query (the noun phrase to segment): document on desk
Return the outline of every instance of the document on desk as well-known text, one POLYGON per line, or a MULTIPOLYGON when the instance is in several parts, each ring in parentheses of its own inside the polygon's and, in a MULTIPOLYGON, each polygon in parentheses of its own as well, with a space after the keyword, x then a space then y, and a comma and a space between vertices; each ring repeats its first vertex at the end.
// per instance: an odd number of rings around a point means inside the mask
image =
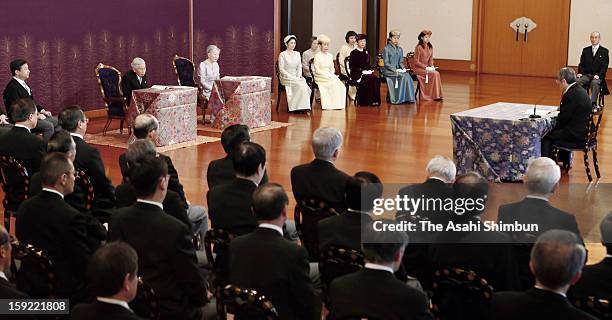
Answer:
MULTIPOLYGON (((556 112, 555 111, 545 110, 541 110, 536 108, 536 110, 535 114, 539 116, 543 116, 547 115, 552 112, 556 112)), ((533 110, 527 110, 522 113, 522 114, 527 116, 532 115, 534 114, 533 110)))

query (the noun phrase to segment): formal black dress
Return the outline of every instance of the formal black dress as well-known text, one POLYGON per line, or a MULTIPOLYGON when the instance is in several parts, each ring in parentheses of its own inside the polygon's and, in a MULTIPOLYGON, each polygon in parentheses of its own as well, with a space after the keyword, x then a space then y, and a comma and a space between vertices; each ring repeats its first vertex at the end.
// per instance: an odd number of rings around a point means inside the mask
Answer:
POLYGON ((159 298, 161 319, 201 319, 202 315, 201 307, 207 302, 205 285, 196 265, 196 257, 191 232, 183 223, 165 213, 162 209, 152 204, 138 202, 132 206, 119 209, 112 217, 109 227, 109 241, 121 240, 126 242, 134 248, 138 254, 139 260, 139 274, 155 291, 159 298))
POLYGON ((287 240, 276 230, 259 227, 254 232, 236 238, 230 242, 229 251, 229 259, 230 263, 229 274, 230 283, 242 287, 256 290, 270 299, 282 319, 320 319, 320 301, 316 297, 309 274, 308 254, 305 249, 287 240))
POLYGON ((257 187, 252 181, 244 179, 236 178, 231 182, 214 187, 207 192, 207 201, 209 208, 209 215, 213 229, 223 229, 232 233, 240 235, 251 232, 257 227, 257 223, 251 209, 252 203, 252 195, 257 187))
POLYGON ((569 289, 568 296, 573 299, 582 298, 589 296, 600 298, 612 299, 612 257, 607 256, 600 263, 585 266, 582 271, 582 275, 578 282, 569 289))
MULTIPOLYGON (((219 159, 211 161, 208 166, 207 173, 207 178, 208 188, 211 189, 219 185, 233 181, 235 177, 235 173, 234 169, 231 155, 227 155, 226 157, 219 159)), ((267 172, 265 172, 260 184, 262 185, 268 183, 268 179, 267 172)))
POLYGON ((294 167, 291 171, 291 180, 292 188, 295 198, 298 203, 304 199, 314 199, 321 200, 334 209, 338 213, 345 211, 347 207, 345 199, 345 192, 346 184, 350 176, 343 172, 337 169, 333 163, 315 158, 312 162, 294 167))
POLYGON ((144 318, 139 317, 132 311, 127 309, 122 306, 98 301, 97 300, 92 303, 76 305, 70 312, 70 319, 75 320, 144 320, 144 318))
POLYGON ((357 82, 359 80, 357 88, 358 105, 368 106, 369 105, 380 105, 380 79, 374 74, 363 74, 362 71, 367 70, 372 70, 370 60, 370 56, 367 50, 361 50, 357 48, 350 53, 349 67, 350 73, 350 77, 353 82, 357 82))
POLYGON ((147 76, 142 77, 142 80, 139 80, 137 74, 132 70, 125 73, 122 77, 121 82, 122 92, 129 106, 130 102, 131 104, 132 91, 139 89, 144 89, 149 87, 147 81, 147 76))

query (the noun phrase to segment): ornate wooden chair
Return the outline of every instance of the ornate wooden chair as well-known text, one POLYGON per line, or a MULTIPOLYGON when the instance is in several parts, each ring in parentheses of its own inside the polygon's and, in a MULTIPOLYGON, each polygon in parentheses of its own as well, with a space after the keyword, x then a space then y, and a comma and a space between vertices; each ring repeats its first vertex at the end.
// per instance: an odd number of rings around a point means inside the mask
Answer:
POLYGON ((340 246, 330 246, 321 251, 319 259, 319 270, 324 292, 327 292, 331 283, 335 278, 358 271, 365 265, 364 254, 360 251, 340 246))
POLYGON ((415 95, 415 100, 419 99, 420 89, 420 83, 418 82, 418 78, 411 66, 411 61, 414 61, 414 57, 415 53, 413 52, 408 52, 405 59, 405 64, 412 79, 416 82, 415 95))
POLYGON ((13 240, 11 243, 12 247, 11 266, 11 270, 17 289, 27 294, 32 298, 41 299, 52 299, 56 297, 56 278, 53 264, 43 251, 29 244, 13 240))
POLYGON ((249 319, 256 320, 260 319, 271 320, 276 320, 280 319, 278 314, 271 301, 261 294, 252 289, 247 289, 232 285, 226 285, 223 289, 218 291, 216 296, 217 300, 217 314, 219 319, 226 320, 228 313, 232 314, 239 319, 249 319))
POLYGON ((323 219, 339 214, 337 212, 323 201, 316 199, 301 199, 296 206, 294 212, 294 217, 297 231, 303 245, 308 251, 311 262, 317 262, 320 256, 318 242, 318 222, 323 219))
POLYGON ((206 232, 204 243, 204 247, 208 263, 211 264, 214 276, 213 285, 213 289, 217 290, 221 287, 227 284, 227 268, 229 263, 227 255, 227 251, 230 241, 238 236, 223 229, 211 229, 206 232))
MULTIPOLYGON (((346 90, 347 99, 348 99, 349 83, 349 79, 350 81, 348 74, 349 74, 349 70, 345 68, 347 75, 342 74, 341 69, 340 67, 342 62, 340 61, 339 52, 336 55, 336 60, 335 58, 336 65, 338 69, 338 76, 341 81, 345 84, 346 90)), ((346 66, 346 63, 342 64, 346 66)), ((346 57, 345 60, 346 62, 346 57)))
POLYGON ((4 210, 4 225, 6 229, 10 231, 10 218, 15 215, 20 204, 28 198, 29 190, 29 175, 25 166, 11 156, 0 156, 0 184, 2 187, 4 194, 3 204, 4 210))
POLYGON ((201 109, 203 122, 205 122, 205 116, 207 108, 208 103, 208 99, 204 96, 202 87, 200 83, 196 81, 195 72, 195 65, 190 59, 176 55, 175 55, 173 59, 173 66, 176 74, 178 83, 181 86, 187 86, 194 87, 198 88, 198 92, 197 101, 198 107, 201 109))
POLYGON ((275 71, 278 82, 278 90, 276 105, 276 112, 280 111, 279 110, 280 101, 281 95, 282 92, 286 91, 284 86, 281 84, 280 79, 280 73, 278 61, 276 61, 275 64, 275 71))
POLYGON ((493 287, 489 285, 485 279, 480 277, 473 271, 459 268, 449 267, 434 272, 433 290, 432 297, 433 311, 437 318, 442 319, 483 319, 484 313, 487 308, 493 292, 493 287))
POLYGON ((609 299, 604 299, 591 296, 581 299, 577 299, 572 302, 576 307, 600 319, 612 319, 612 307, 609 299))
POLYGON ((311 80, 309 83, 309 84, 311 88, 311 94, 310 98, 311 106, 314 101, 315 94, 315 90, 319 90, 317 83, 316 83, 313 70, 314 58, 311 58, 309 61, 308 66, 309 64, 309 70, 312 76, 311 80))
POLYGON ((134 311, 135 314, 141 317, 148 319, 156 320, 160 318, 160 310, 159 299, 156 293, 152 287, 145 282, 144 282, 140 276, 138 279, 138 286, 136 296, 129 304, 130 308, 134 311))
MULTIPOLYGON (((345 82, 348 88, 350 88, 350 86, 358 87, 359 83, 356 81, 359 79, 351 79, 350 74, 351 73, 349 73, 345 82)), ((347 56, 344 61, 345 70, 349 71, 350 60, 350 56, 347 56)), ((357 106, 358 104, 358 95, 356 94, 354 102, 354 105, 357 106)), ((349 99, 348 90, 347 88, 347 101, 349 99)))
MULTIPOLYGON (((96 67, 95 71, 105 105, 107 109, 107 121, 103 129, 103 135, 105 135, 113 119, 117 119, 120 120, 120 132, 123 133, 123 126, 127 116, 129 103, 123 95, 121 87, 121 72, 117 69, 111 66, 100 63, 96 67)), ((131 127, 128 122, 128 132, 131 136, 131 127)))

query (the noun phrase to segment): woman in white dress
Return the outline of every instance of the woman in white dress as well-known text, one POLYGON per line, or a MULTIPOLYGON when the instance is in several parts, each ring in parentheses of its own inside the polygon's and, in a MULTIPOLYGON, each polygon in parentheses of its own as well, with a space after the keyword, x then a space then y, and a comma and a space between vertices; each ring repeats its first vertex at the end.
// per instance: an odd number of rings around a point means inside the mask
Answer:
POLYGON ((318 39, 320 47, 320 52, 317 53, 314 58, 314 77, 315 81, 318 86, 320 93, 322 109, 344 109, 346 100, 346 88, 342 82, 335 73, 334 64, 334 58, 331 53, 328 52, 331 39, 325 35, 320 35, 318 39))
POLYGON ((311 91, 304 77, 302 77, 302 67, 300 53, 294 50, 296 46, 296 37, 293 35, 289 35, 284 38, 284 42, 287 48, 285 51, 281 52, 278 59, 279 73, 279 79, 281 83, 285 88, 287 99, 289 112, 308 110, 311 108, 309 99, 311 91))
POLYGON ((204 61, 200 63, 199 68, 200 81, 203 87, 203 94, 207 97, 205 98, 210 98, 212 87, 215 80, 219 79, 220 73, 219 65, 217 62, 219 58, 220 53, 220 49, 215 45, 209 45, 207 48, 207 54, 208 58, 204 61))

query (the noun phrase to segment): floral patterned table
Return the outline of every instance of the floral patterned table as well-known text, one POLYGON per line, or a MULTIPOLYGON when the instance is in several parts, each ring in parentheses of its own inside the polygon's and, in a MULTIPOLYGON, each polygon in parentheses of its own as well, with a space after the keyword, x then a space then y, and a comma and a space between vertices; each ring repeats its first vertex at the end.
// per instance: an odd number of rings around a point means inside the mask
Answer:
POLYGON ((271 77, 250 76, 234 77, 226 76, 214 82, 208 106, 211 110, 211 127, 218 129, 223 129, 228 126, 235 124, 245 124, 250 128, 254 128, 266 126, 271 123, 271 77))
POLYGON ((194 140, 197 138, 197 88, 178 86, 154 86, 150 88, 135 90, 132 93, 132 100, 129 107, 128 114, 128 122, 133 126, 134 120, 138 114, 145 113, 153 114, 159 121, 159 125, 157 138, 155 142, 158 147, 194 140))
POLYGON ((541 156, 541 139, 553 128, 558 112, 556 106, 537 106, 537 112, 542 118, 528 120, 528 115, 533 113, 534 105, 498 102, 493 104, 456 113, 450 116, 451 120, 453 137, 454 160, 457 166, 457 174, 463 174, 472 170, 480 173, 489 180, 498 181, 517 181, 522 179, 530 160, 541 156))

